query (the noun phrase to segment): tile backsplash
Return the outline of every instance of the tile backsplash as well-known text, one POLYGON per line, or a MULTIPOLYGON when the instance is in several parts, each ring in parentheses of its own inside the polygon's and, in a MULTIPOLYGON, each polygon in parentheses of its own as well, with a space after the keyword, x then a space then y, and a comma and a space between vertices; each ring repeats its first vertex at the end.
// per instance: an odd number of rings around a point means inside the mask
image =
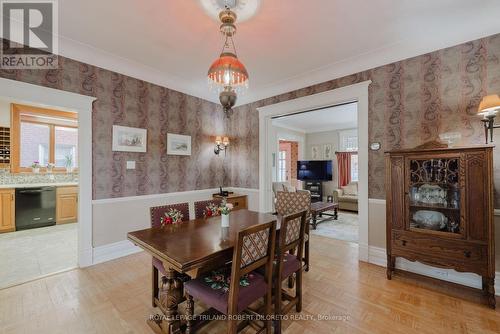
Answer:
POLYGON ((78 173, 56 173, 52 174, 46 173, 27 173, 13 174, 7 169, 0 169, 0 184, 4 185, 13 184, 26 184, 49 183, 78 182, 78 173))

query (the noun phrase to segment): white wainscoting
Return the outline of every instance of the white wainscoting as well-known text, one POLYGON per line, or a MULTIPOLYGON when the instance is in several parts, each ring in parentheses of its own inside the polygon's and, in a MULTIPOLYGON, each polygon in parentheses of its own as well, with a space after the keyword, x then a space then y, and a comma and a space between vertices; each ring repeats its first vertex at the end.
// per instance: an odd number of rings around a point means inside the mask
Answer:
MULTIPOLYGON (((396 268, 430 277, 464 285, 475 288, 481 289, 482 285, 481 278, 480 276, 472 273, 463 273, 450 269, 443 269, 430 266, 417 262, 413 262, 400 258, 396 258, 396 268)), ((387 265, 386 249, 384 248, 369 246, 369 263, 384 267, 388 266, 387 265)), ((496 295, 500 295, 500 272, 496 272, 495 289, 496 295)))
MULTIPOLYGON (((149 208, 154 206, 185 202, 189 202, 190 217, 194 217, 194 201, 205 200, 212 198, 212 194, 216 193, 220 190, 218 188, 209 189, 161 194, 95 200, 92 202, 93 210, 93 221, 94 225, 93 232, 93 249, 92 264, 101 263, 142 251, 126 239, 126 234, 130 231, 144 229, 150 227, 149 212, 149 208)), ((258 189, 229 187, 224 189, 240 194, 248 195, 248 206, 250 210, 258 211, 259 207, 259 193, 258 189)))
POLYGON ((94 248, 93 257, 93 265, 97 264, 112 260, 129 255, 143 251, 140 247, 136 246, 128 240, 124 240, 118 242, 101 246, 94 248))

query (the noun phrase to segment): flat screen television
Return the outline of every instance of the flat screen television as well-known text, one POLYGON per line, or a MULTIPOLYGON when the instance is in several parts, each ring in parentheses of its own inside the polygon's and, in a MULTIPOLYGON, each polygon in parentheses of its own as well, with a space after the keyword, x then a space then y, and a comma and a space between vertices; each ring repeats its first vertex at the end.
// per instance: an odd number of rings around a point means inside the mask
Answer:
POLYGON ((303 181, 309 180, 310 181, 331 181, 333 176, 333 167, 332 160, 315 160, 311 161, 297 161, 297 179, 303 181))

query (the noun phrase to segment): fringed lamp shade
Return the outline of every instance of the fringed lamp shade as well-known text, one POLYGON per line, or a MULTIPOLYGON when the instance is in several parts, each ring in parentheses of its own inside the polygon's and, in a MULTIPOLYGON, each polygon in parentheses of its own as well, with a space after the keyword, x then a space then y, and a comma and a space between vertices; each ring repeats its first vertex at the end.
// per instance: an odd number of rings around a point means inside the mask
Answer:
POLYGON ((226 52, 221 54, 219 58, 215 60, 208 70, 208 81, 210 86, 216 89, 220 92, 226 90, 232 89, 233 91, 238 92, 248 87, 249 78, 248 73, 245 67, 238 59, 234 53, 226 52))

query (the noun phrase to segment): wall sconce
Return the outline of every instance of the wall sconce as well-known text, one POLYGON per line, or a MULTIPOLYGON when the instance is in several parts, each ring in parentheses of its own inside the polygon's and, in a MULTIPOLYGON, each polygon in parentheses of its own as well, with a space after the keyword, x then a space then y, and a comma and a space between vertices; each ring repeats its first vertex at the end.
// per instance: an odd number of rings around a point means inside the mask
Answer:
POLYGON ((500 127, 500 125, 494 125, 494 120, 498 111, 500 108, 500 96, 496 95, 489 95, 484 97, 481 102, 478 109, 478 114, 485 117, 481 120, 484 124, 485 133, 485 137, 486 145, 488 142, 488 130, 490 134, 490 142, 493 142, 493 129, 500 127))
POLYGON ((224 152, 226 155, 226 151, 229 144, 229 139, 226 135, 222 138, 221 136, 216 136, 215 143, 216 143, 215 147, 214 152, 216 155, 219 155, 221 151, 225 151, 224 152))

